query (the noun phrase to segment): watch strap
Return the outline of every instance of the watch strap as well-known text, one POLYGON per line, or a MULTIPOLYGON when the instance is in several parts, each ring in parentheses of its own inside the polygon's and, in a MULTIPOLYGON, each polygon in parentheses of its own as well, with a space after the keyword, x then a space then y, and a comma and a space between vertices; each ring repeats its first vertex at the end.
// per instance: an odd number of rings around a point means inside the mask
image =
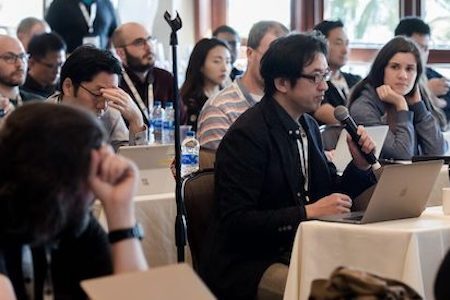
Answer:
POLYGON ((144 233, 143 229, 140 223, 136 223, 135 227, 120 229, 114 230, 109 232, 108 235, 108 239, 110 243, 114 243, 127 239, 131 239, 135 238, 141 240, 143 239, 144 233))

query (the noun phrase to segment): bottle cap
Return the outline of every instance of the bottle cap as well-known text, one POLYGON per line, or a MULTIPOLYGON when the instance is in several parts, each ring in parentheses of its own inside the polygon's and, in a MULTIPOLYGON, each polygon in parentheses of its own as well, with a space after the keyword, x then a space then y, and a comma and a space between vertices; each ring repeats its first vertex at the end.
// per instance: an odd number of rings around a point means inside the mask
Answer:
POLYGON ((195 132, 193 131, 187 131, 186 136, 189 137, 194 137, 195 136, 195 132))
POLYGON ((154 102, 154 106, 161 106, 161 101, 159 100, 155 100, 154 102))
POLYGON ((173 108, 173 103, 169 101, 170 102, 166 102, 165 104, 165 108, 173 108))

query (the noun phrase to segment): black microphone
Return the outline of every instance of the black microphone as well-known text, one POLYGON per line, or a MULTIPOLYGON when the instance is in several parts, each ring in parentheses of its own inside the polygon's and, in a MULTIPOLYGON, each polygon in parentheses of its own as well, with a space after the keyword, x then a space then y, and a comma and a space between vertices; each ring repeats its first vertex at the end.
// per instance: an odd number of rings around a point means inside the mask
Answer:
POLYGON ((348 109, 344 106, 340 105, 335 108, 334 113, 335 118, 342 123, 347 131, 350 135, 352 139, 358 147, 358 148, 365 158, 368 163, 372 165, 373 171, 381 167, 378 161, 373 152, 369 153, 368 154, 362 151, 361 147, 358 143, 360 137, 357 133, 357 126, 353 118, 349 114, 348 109))

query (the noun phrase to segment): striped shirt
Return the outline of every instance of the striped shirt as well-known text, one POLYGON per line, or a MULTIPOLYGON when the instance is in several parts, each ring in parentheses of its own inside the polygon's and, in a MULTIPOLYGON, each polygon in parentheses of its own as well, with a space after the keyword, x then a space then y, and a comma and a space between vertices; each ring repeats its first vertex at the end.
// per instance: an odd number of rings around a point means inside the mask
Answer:
POLYGON ((199 140, 201 147, 213 150, 217 150, 220 142, 228 129, 242 113, 257 103, 261 99, 256 99, 246 92, 239 80, 236 80, 230 85, 208 100, 203 107, 198 120, 198 131, 197 136, 199 140))

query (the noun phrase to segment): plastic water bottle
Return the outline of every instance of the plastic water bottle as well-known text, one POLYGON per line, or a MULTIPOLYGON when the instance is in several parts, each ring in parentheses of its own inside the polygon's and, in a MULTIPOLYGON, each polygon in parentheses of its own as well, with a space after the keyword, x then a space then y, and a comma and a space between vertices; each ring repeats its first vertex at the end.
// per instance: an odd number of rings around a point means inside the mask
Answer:
POLYGON ((155 143, 161 143, 162 141, 162 133, 164 114, 164 110, 161 105, 161 101, 155 101, 151 116, 151 119, 153 130, 154 139, 155 143))
POLYGON ((183 141, 181 147, 181 176, 183 177, 195 172, 199 169, 199 155, 200 145, 198 141, 195 137, 195 132, 191 131, 188 131, 186 137, 183 141))
POLYGON ((175 129, 174 118, 174 110, 172 102, 166 102, 165 109, 165 117, 163 121, 162 138, 162 143, 165 144, 173 144, 174 142, 175 129))

